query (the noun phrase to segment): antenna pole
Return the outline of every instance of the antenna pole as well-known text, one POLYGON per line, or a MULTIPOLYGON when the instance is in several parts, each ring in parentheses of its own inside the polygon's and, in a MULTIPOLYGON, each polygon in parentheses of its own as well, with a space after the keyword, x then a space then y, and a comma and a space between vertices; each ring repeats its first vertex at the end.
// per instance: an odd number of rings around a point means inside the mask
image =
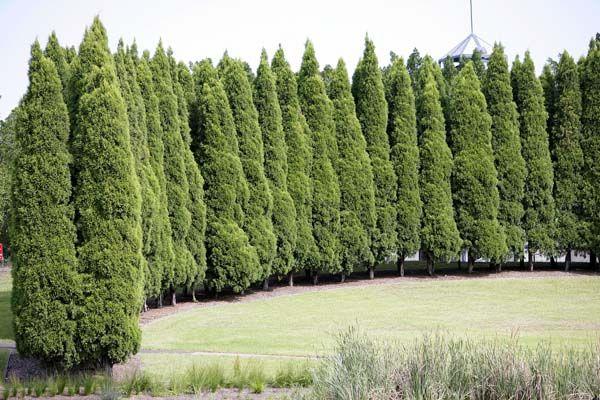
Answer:
POLYGON ((473 34, 473 19, 472 4, 472 0, 470 0, 470 20, 471 34, 473 34))

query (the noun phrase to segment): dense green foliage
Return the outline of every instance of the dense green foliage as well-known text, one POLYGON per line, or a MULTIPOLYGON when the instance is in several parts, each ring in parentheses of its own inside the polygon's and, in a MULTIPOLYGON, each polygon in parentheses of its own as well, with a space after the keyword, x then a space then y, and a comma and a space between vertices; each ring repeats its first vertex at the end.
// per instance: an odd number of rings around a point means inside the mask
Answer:
POLYGON ((206 263, 205 235, 206 231, 206 206, 204 202, 204 181, 191 149, 191 138, 189 120, 188 101, 194 101, 189 91, 193 91, 193 81, 190 71, 185 65, 177 64, 169 49, 169 60, 174 91, 177 98, 177 102, 180 125, 180 133, 184 144, 181 155, 184 161, 186 177, 188 182, 188 192, 186 200, 186 205, 191 217, 191 222, 185 238, 186 247, 192 257, 191 268, 187 271, 184 282, 185 289, 193 291, 201 285, 205 277, 206 263))
POLYGON ((276 88, 282 115, 282 122, 287 148, 287 155, 288 169, 287 182, 289 193, 293 200, 296 213, 297 240, 295 245, 293 270, 298 271, 305 267, 315 257, 316 247, 312 230, 312 204, 313 190, 311 178, 312 150, 310 132, 301 110, 297 92, 297 86, 296 77, 285 58, 283 50, 279 47, 272 61, 272 68, 276 78, 276 88))
POLYGON ((158 180, 150 162, 147 135, 147 127, 145 106, 138 81, 133 60, 130 54, 126 54, 123 42, 120 40, 115 59, 116 69, 123 98, 127 109, 130 137, 136 172, 140 184, 143 245, 142 252, 143 256, 145 295, 149 297, 156 296, 160 293, 163 263, 155 258, 155 250, 160 244, 161 237, 158 229, 160 225, 159 205, 157 195, 160 189, 158 180))
POLYGON ((74 177, 75 182, 73 200, 75 206, 77 233, 78 270, 82 274, 84 299, 78 311, 77 331, 81 363, 112 363, 122 361, 138 350, 141 338, 138 322, 142 299, 142 240, 140 215, 141 199, 130 142, 127 113, 115 71, 114 61, 109 51, 106 31, 97 17, 86 33, 79 50, 76 86, 82 90, 77 97, 76 118, 73 131, 74 177))
POLYGON ((353 76, 352 91, 356 104, 356 113, 361 125, 362 131, 367 143, 367 151, 370 157, 373 169, 377 218, 375 229, 371 232, 372 242, 372 250, 374 254, 376 263, 381 263, 395 251, 397 246, 397 210, 395 206, 397 199, 397 179, 390 158, 390 146, 387 135, 386 128, 388 120, 388 110, 382 78, 373 42, 366 37, 364 53, 357 66, 353 76))
POLYGON ((419 169, 420 163, 416 124, 415 100, 412 88, 410 77, 402 59, 398 58, 391 64, 386 82, 386 97, 389 109, 387 131, 391 148, 390 156, 397 179, 397 227, 398 241, 397 248, 400 270, 402 274, 402 263, 404 258, 413 254, 420 249, 420 227, 422 208, 419 185, 419 169))
POLYGON ((68 88, 70 76, 70 67, 66 57, 66 50, 60 46, 58 39, 54 31, 52 32, 48 39, 47 44, 43 54, 53 62, 59 75, 63 96, 65 99, 68 95, 68 88))
POLYGON ((196 161, 203 167, 205 181, 204 190, 207 213, 206 246, 207 258, 207 267, 205 285, 207 289, 217 293, 228 287, 237 292, 242 292, 254 282, 261 278, 263 274, 256 248, 250 245, 248 236, 244 230, 246 226, 244 211, 247 207, 249 196, 249 186, 244 173, 240 157, 234 120, 224 88, 209 60, 205 60, 196 65, 193 72, 196 91, 198 114, 197 130, 193 135, 196 161))
POLYGON ((240 158, 245 176, 248 182, 249 198, 244 210, 245 216, 244 228, 249 237, 250 243, 257 251, 261 268, 260 279, 265 280, 271 275, 272 264, 276 254, 276 239, 272 225, 273 198, 265 172, 264 165, 265 160, 262 135, 257 112, 253 102, 252 88, 241 63, 225 55, 219 65, 219 74, 229 101, 236 128, 240 158))
POLYGON ((504 229, 508 251, 514 255, 519 255, 523 252, 525 240, 522 222, 524 212, 522 202, 523 198, 526 172, 525 162, 521 153, 521 144, 517 109, 513 97, 508 66, 503 47, 497 43, 491 54, 486 75, 482 83, 482 89, 486 98, 488 111, 491 117, 492 145, 498 178, 499 205, 498 212, 498 220, 504 229))
MULTIPOLYGON (((553 176, 552 161, 550 155, 548 134, 546 130, 546 124, 547 114, 544 107, 543 90, 539 80, 535 75, 534 64, 528 52, 522 63, 518 58, 513 65, 511 75, 514 99, 519 112, 520 132, 522 147, 522 152, 527 168, 527 173, 523 203, 525 212, 523 220, 523 227, 525 231, 530 255, 538 250, 544 253, 553 253, 555 245, 553 239, 555 212, 554 200, 552 196, 553 184, 553 176)), ((530 268, 532 268, 532 258, 530 257, 530 268)))
POLYGON ((584 167, 583 171, 584 181, 584 196, 585 218, 590 225, 589 232, 588 245, 596 254, 600 254, 600 188, 598 184, 600 180, 600 39, 597 35, 590 43, 587 56, 582 63, 581 80, 582 103, 581 126, 582 137, 581 146, 584 151, 584 167))
POLYGON ((561 55, 558 63, 555 81, 556 102, 552 108, 554 109, 552 127, 550 131, 550 147, 554 170, 554 197, 556 205, 557 218, 556 237, 558 249, 562 252, 567 254, 567 269, 569 266, 571 249, 584 249, 582 226, 582 190, 583 186, 582 169, 584 160, 581 145, 581 96, 577 66, 572 57, 565 50, 561 55))
MULTIPOLYGON (((158 239, 152 252, 153 265, 149 277, 144 278, 156 281, 149 283, 145 282, 146 295, 159 296, 166 288, 162 285, 167 281, 166 277, 170 276, 175 258, 172 233, 168 206, 164 156, 165 149, 158 98, 155 93, 153 78, 149 61, 149 55, 147 51, 142 58, 137 61, 136 75, 146 114, 146 127, 149 158, 149 162, 158 181, 158 187, 154 188, 157 205, 154 227, 157 231, 158 239), (155 288, 159 289, 158 293, 150 293, 149 288, 155 288)), ((136 54, 131 57, 137 58, 136 54)))
MULTIPOLYGON (((15 153, 16 109, 3 121, 0 121, 0 243, 4 244, 5 253, 10 241, 9 238, 8 226, 11 206, 11 191, 12 169, 15 153)), ((9 255, 5 254, 5 258, 9 255)))
POLYGON ((313 234, 317 250, 307 265, 316 274, 321 271, 326 272, 340 272, 340 245, 339 241, 340 223, 340 192, 338 178, 334 168, 337 164, 338 153, 333 114, 333 105, 327 96, 325 86, 320 74, 313 46, 311 42, 306 43, 298 80, 298 93, 300 104, 310 130, 312 147, 312 166, 311 171, 312 191, 312 224, 313 234))
POLYGON ((355 110, 355 105, 351 92, 351 88, 345 64, 341 58, 333 71, 328 86, 328 94, 333 103, 334 109, 334 118, 338 151, 338 161, 335 166, 340 186, 340 260, 344 273, 351 273, 356 266, 370 267, 375 262, 371 247, 371 234, 376 224, 375 193, 372 168, 366 148, 366 143, 355 110))
POLYGON ((189 185, 184 156, 186 144, 182 138, 177 97, 174 91, 175 86, 172 77, 170 62, 160 42, 150 64, 153 75, 155 93, 159 101, 159 111, 164 149, 164 169, 166 180, 166 190, 173 247, 175 258, 171 264, 164 270, 162 287, 173 292, 187 282, 189 276, 195 268, 193 257, 187 246, 186 239, 192 223, 190 210, 188 208, 189 185))
POLYGON ((430 60, 423 65, 423 80, 424 84, 417 114, 423 117, 418 121, 420 160, 420 191, 422 203, 421 248, 426 254, 429 264, 429 273, 433 272, 433 260, 448 259, 456 256, 461 247, 461 241, 454 217, 450 179, 453 167, 452 154, 446 142, 445 124, 438 91, 433 73, 433 69, 430 60))
POLYGON ((469 270, 471 270, 476 259, 481 257, 499 261, 507 254, 506 237, 498 221, 499 196, 497 186, 497 175, 491 141, 491 118, 488 113, 485 97, 481 91, 479 80, 476 75, 473 62, 468 62, 453 81, 452 95, 450 101, 450 132, 454 162, 452 177, 452 191, 457 225, 463 242, 463 247, 467 249, 469 254, 469 270))
POLYGON ((258 114, 264 147, 264 167, 273 199, 272 221, 276 242, 276 250, 271 273, 280 277, 289 274, 294 264, 294 254, 297 238, 296 211, 293 200, 288 190, 288 151, 286 143, 282 119, 282 111, 279 104, 275 79, 268 62, 266 51, 263 50, 254 83, 254 94, 253 98, 258 114))
POLYGON ((37 40, 32 47, 29 65, 29 87, 17 111, 15 144, 18 155, 15 159, 12 180, 11 242, 13 254, 13 280, 12 311, 15 316, 14 321, 15 340, 20 354, 38 358, 48 362, 70 367, 80 362, 77 332, 77 307, 82 295, 81 279, 77 272, 77 262, 75 244, 74 210, 70 200, 72 188, 69 166, 72 160, 67 147, 69 132, 68 112, 63 99, 60 79, 53 62, 43 55, 37 40))

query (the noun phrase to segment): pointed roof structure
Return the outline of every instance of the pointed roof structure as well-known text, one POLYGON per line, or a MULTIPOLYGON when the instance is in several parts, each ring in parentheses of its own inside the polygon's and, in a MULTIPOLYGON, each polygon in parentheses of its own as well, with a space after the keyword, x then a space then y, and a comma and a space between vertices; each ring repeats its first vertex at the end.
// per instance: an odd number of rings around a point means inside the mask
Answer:
POLYGON ((473 19, 472 0, 470 0, 470 34, 447 53, 443 57, 438 60, 441 64, 449 56, 455 62, 459 62, 461 57, 467 58, 471 58, 474 50, 478 49, 481 54, 484 61, 487 62, 489 58, 489 53, 486 47, 492 47, 489 43, 474 33, 473 24, 473 19))

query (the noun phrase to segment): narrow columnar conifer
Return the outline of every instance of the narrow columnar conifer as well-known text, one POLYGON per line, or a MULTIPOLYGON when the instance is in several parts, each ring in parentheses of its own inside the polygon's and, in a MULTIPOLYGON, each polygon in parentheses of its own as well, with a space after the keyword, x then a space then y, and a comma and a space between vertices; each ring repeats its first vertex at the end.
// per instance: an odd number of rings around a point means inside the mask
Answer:
POLYGON ((58 39, 54 31, 50 35, 44 51, 44 55, 53 61, 58 72, 62 88, 63 98, 66 98, 67 94, 69 78, 69 64, 66 59, 66 50, 60 46, 58 39))
POLYGON ((550 140, 554 171, 554 196, 557 214, 557 227, 556 236, 558 249, 566 255, 564 268, 568 271, 570 267, 572 249, 584 249, 581 218, 583 210, 582 197, 582 189, 583 185, 582 170, 584 160, 581 145, 581 95, 577 65, 570 55, 565 50, 560 56, 557 68, 556 79, 556 105, 554 115, 554 119, 550 133, 550 140))
MULTIPOLYGON (((557 69, 557 64, 553 59, 548 59, 547 63, 544 65, 540 79, 544 94, 544 102, 545 108, 548 114, 547 125, 547 131, 551 134, 554 128, 553 128, 556 103, 557 103, 556 77, 557 69)), ((551 136, 549 140, 553 140, 551 136)), ((552 143, 550 143, 550 144, 552 148, 552 143)))
POLYGON ((13 162, 16 152, 15 144, 16 118, 18 107, 11 111, 4 121, 0 121, 0 243, 4 244, 4 248, 7 249, 10 242, 9 237, 9 223, 11 211, 11 189, 12 173, 14 162, 13 162))
POLYGON ((273 229, 276 239, 276 252, 271 273, 280 277, 289 275, 294 265, 294 254, 297 237, 296 212, 293 200, 289 193, 287 184, 288 168, 287 149, 283 127, 281 108, 278 101, 275 77, 268 62, 266 51, 262 50, 261 59, 254 82, 254 102, 257 110, 264 146, 265 172, 273 198, 273 211, 272 215, 273 229))
POLYGON ((172 274, 175 257, 172 231, 169 216, 167 181, 165 173, 165 146, 163 142, 163 133, 161 123, 161 117, 158 98, 155 93, 152 73, 149 60, 149 53, 145 52, 143 56, 137 63, 136 75, 146 110, 146 123, 149 160, 158 181, 158 186, 155 190, 155 194, 158 204, 158 215, 156 219, 156 226, 159 242, 154 252, 155 271, 160 271, 161 273, 158 283, 159 289, 158 293, 153 293, 153 297, 158 297, 169 288, 163 285, 169 281, 168 277, 172 274))
POLYGON ((261 267, 261 274, 260 278, 263 282, 263 288, 268 289, 268 280, 272 272, 272 266, 276 253, 276 237, 273 230, 272 216, 273 208, 273 198, 265 172, 265 159, 262 135, 256 108, 253 102, 252 87, 241 62, 225 55, 219 65, 220 77, 227 95, 234 119, 238 139, 240 159, 248 184, 250 194, 245 212, 245 230, 248 235, 251 245, 255 247, 258 253, 261 267))
POLYGON ((506 237, 502 228, 498 221, 499 196, 497 187, 498 183, 491 140, 491 118, 488 114, 486 100, 480 88, 480 84, 475 71, 473 62, 468 62, 454 80, 450 105, 450 132, 454 162, 452 180, 453 201, 457 224, 464 246, 468 252, 469 272, 472 272, 476 258, 489 258, 493 262, 500 262, 507 253, 506 237))
POLYGON ((414 48, 407 60, 407 70, 411 79, 413 85, 413 89, 416 90, 416 82, 417 84, 416 76, 417 72, 421 66, 423 60, 417 48, 414 48))
POLYGON ((341 247, 340 260, 344 274, 349 274, 357 267, 370 267, 374 262, 374 256, 371 249, 371 235, 376 223, 375 192, 371 162, 366 149, 366 142, 361 130, 360 123, 357 118, 347 70, 344 61, 340 59, 335 69, 331 71, 330 81, 328 85, 328 93, 334 107, 334 118, 339 157, 336 167, 340 188, 340 243, 341 247))
POLYGON ((198 130, 194 132, 192 138, 195 143, 195 158, 204 171, 205 183, 205 200, 207 207, 207 225, 206 236, 207 268, 205 286, 216 294, 228 286, 235 292, 243 292, 254 282, 261 278, 263 273, 256 248, 250 245, 245 229, 245 212, 250 194, 240 158, 234 120, 224 88, 209 60, 204 60, 195 66, 193 71, 198 111, 198 130))
POLYGON ((204 200, 204 180, 198 165, 195 160, 191 147, 192 140, 190 131, 188 106, 196 97, 189 93, 193 90, 193 81, 189 69, 183 64, 177 63, 169 50, 169 60, 173 83, 173 88, 177 98, 181 137, 184 143, 183 155, 188 183, 188 192, 186 205, 191 216, 191 224, 185 238, 186 245, 193 258, 191 269, 187 271, 186 278, 184 284, 186 290, 191 291, 195 300, 195 289, 201 286, 205 278, 206 262, 205 234, 206 230, 206 206, 204 200))
POLYGON ((584 149, 584 191, 585 211, 584 216, 589 226, 588 238, 589 246, 592 252, 592 264, 596 263, 595 256, 600 253, 600 188, 598 184, 600 180, 600 40, 598 34, 595 39, 591 40, 586 59, 581 63, 582 67, 581 76, 582 106, 581 122, 582 128, 582 149, 584 149))
POLYGON ((533 62, 528 51, 522 63, 517 59, 513 65, 511 75, 513 90, 513 94, 519 112, 520 132, 522 147, 522 152, 527 168, 527 177, 525 183, 525 192, 523 201, 525 213, 523 223, 528 244, 529 268, 533 270, 533 258, 536 250, 551 255, 555 248, 554 233, 555 206, 552 194, 553 188, 553 175, 552 162, 550 154, 548 134, 546 128, 547 113, 544 107, 544 101, 543 90, 539 80, 536 76, 533 62))
POLYGON ((423 84, 421 98, 417 112, 421 117, 418 121, 420 162, 420 191, 422 203, 421 248, 425 253, 429 275, 434 273, 434 261, 442 259, 448 260, 456 255, 461 247, 461 241, 454 217, 450 179, 453 167, 452 154, 446 142, 445 124, 438 91, 431 62, 427 61, 423 66, 423 84))
POLYGON ((153 75, 154 89, 159 101, 159 109, 164 149, 164 168, 166 180, 167 197, 173 247, 175 258, 174 263, 166 268, 163 278, 163 290, 170 290, 172 301, 176 301, 175 295, 177 288, 183 287, 187 283, 190 272, 195 269, 193 257, 187 246, 186 238, 192 223, 192 217, 188 207, 189 183, 186 171, 185 154, 186 144, 182 137, 180 129, 180 120, 177 97, 174 91, 174 86, 169 59, 161 43, 159 43, 150 64, 153 75))
POLYGON ((54 63, 43 55, 37 40, 31 48, 31 58, 29 64, 29 87, 17 110, 16 131, 16 149, 18 153, 12 171, 12 194, 11 243, 13 267, 12 311, 16 345, 20 355, 33 357, 68 368, 80 363, 77 342, 77 308, 82 299, 81 277, 77 274, 77 262, 75 246, 75 226, 73 222, 74 210, 70 203, 71 191, 71 179, 69 166, 71 159, 67 146, 69 131, 68 111, 63 99, 61 82, 54 63))
POLYGON ((92 25, 86 32, 79 49, 77 79, 76 87, 81 90, 77 96, 76 118, 74 122, 72 150, 74 155, 74 201, 78 234, 77 250, 79 271, 82 275, 84 299, 78 314, 77 329, 80 360, 86 364, 110 364, 123 361, 130 355, 138 351, 140 344, 139 313, 142 305, 143 291, 141 210, 140 190, 130 143, 127 112, 120 91, 113 58, 109 52, 107 34, 99 19, 95 18, 92 25))
MULTIPOLYGON (((397 200, 397 179, 390 158, 390 146, 387 135, 386 128, 388 120, 388 112, 381 72, 378 63, 373 42, 367 37, 365 41, 365 51, 355 70, 352 83, 352 91, 356 104, 356 113, 361 125, 362 131, 367 143, 367 151, 371 160, 374 178, 377 220, 375 230, 371 231, 372 241, 372 248, 375 258, 375 263, 382 263, 396 251, 397 243, 397 210, 395 205, 397 200)), ((369 269, 371 278, 373 278, 374 266, 369 269)))
POLYGON ((340 192, 338 178, 334 168, 337 162, 337 142, 335 136, 335 126, 333 118, 333 106, 327 95, 324 83, 320 75, 317 61, 312 43, 307 41, 298 80, 298 92, 301 108, 304 114, 311 133, 312 151, 313 156, 311 174, 313 192, 312 207, 312 224, 313 234, 317 248, 314 259, 307 265, 313 272, 313 281, 317 283, 317 276, 320 271, 335 273, 341 271, 339 254, 340 248, 339 240, 340 226, 340 192))
POLYGON ((473 51, 471 58, 472 64, 473 62, 473 67, 477 77, 481 81, 484 79, 486 71, 486 67, 483 61, 482 56, 482 52, 477 48, 476 47, 473 51))
POLYGON ((390 158, 394 167, 398 183, 397 194, 397 227, 398 241, 397 245, 398 261, 398 271, 400 275, 404 276, 404 259, 418 251, 420 247, 420 237, 422 206, 419 185, 419 154, 416 125, 416 118, 415 101, 410 77, 402 59, 394 60, 389 70, 386 88, 386 97, 389 109, 387 131, 391 147, 390 158))
POLYGON ((161 228, 158 199, 157 195, 160 189, 158 180, 150 163, 148 144, 146 115, 145 106, 137 79, 134 62, 130 54, 127 54, 122 41, 120 40, 115 58, 115 64, 123 98, 127 109, 131 144, 138 180, 140 184, 140 191, 142 203, 141 210, 143 242, 144 289, 146 297, 155 297, 160 295, 163 263, 156 259, 158 247, 162 245, 159 229, 161 228))
POLYGON ((458 71, 453 60, 451 56, 446 56, 446 58, 444 59, 442 72, 448 86, 451 87, 453 79, 458 73, 458 71))
MULTIPOLYGON (((506 236, 507 250, 514 256, 519 256, 523 253, 525 238, 522 226, 524 189, 526 172, 526 167, 521 151, 521 140, 519 134, 519 125, 517 109, 513 99, 508 63, 502 45, 496 43, 490 57, 486 74, 482 84, 482 89, 487 101, 488 111, 492 119, 492 145, 498 178, 499 205, 498 212, 498 219, 504 230, 506 236)), ((497 267, 501 268, 500 262, 497 267)))
MULTIPOLYGON (((309 265, 310 260, 315 259, 316 246, 312 231, 312 183, 311 178, 312 150, 310 132, 301 110, 297 92, 297 86, 296 77, 285 57, 283 49, 279 48, 272 61, 272 68, 276 78, 276 86, 279 103, 282 114, 282 121, 287 149, 288 174, 287 179, 289 193, 293 200, 296 213, 297 238, 294 253, 293 272, 297 272, 309 265)), ((293 286, 293 273, 289 274, 289 283, 293 286)))

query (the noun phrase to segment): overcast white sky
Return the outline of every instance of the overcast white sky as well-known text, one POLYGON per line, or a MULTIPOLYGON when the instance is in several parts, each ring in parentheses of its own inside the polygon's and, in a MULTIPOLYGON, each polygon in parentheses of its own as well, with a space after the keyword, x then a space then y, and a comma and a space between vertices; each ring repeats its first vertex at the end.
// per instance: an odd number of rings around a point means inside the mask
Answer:
MULTIPOLYGON (((173 47, 176 57, 187 62, 209 57, 218 60, 226 48, 232 56, 244 58, 254 69, 258 62, 261 48, 265 47, 271 57, 280 42, 295 69, 299 66, 305 40, 309 37, 314 43, 321 66, 334 63, 342 56, 352 72, 362 52, 365 32, 373 39, 381 64, 387 63, 391 49, 406 58, 414 47, 437 58, 443 55, 469 33, 469 0, 334 0, 303 0, 299 1, 271 0, 250 1, 234 0, 161 1, 155 0, 135 0, 78 1, 72 0, 35 1, 0 0, 0 119, 4 119, 17 103, 27 87, 27 66, 30 44, 37 38, 45 45, 48 34, 55 29, 62 45, 79 45, 85 28, 98 13, 108 31, 111 48, 115 48, 120 36, 129 42, 136 38, 139 47, 153 49, 160 37, 168 45, 173 47)), ((544 61, 566 49, 577 58, 586 52, 589 40, 600 28, 600 0, 473 0, 475 33, 489 42, 502 41, 511 59, 530 48, 539 72, 544 61)))

